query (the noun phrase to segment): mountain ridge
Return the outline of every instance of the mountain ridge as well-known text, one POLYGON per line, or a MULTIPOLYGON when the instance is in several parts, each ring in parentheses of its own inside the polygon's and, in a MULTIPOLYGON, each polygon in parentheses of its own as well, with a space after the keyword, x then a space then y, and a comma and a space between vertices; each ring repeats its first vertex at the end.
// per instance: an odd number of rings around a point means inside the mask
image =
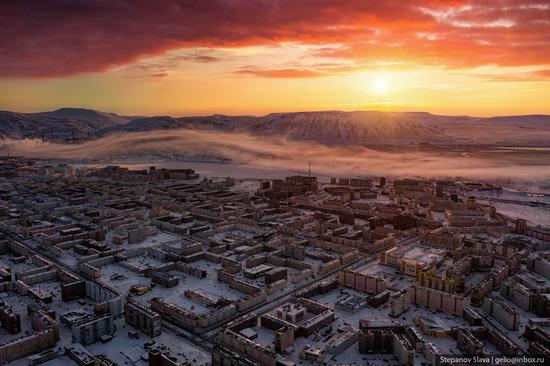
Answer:
POLYGON ((230 133, 245 133, 260 137, 277 136, 299 141, 311 141, 326 145, 429 144, 475 144, 550 145, 550 115, 537 114, 512 116, 478 117, 463 115, 454 116, 438 115, 429 112, 337 111, 274 112, 261 116, 230 116, 219 114, 199 116, 174 117, 168 116, 125 116, 83 108, 61 108, 54 111, 27 113, 0 111, 0 138, 7 139, 42 138, 48 140, 65 141, 100 137, 115 133, 152 132, 156 130, 181 128, 220 131, 230 133))

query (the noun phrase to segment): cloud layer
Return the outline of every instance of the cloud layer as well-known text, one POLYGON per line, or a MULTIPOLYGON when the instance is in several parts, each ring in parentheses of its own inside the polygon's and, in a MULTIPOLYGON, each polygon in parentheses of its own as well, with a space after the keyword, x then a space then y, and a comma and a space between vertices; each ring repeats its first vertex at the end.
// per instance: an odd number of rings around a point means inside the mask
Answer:
POLYGON ((359 146, 337 147, 320 145, 315 143, 263 138, 242 134, 182 129, 139 133, 132 133, 107 136, 101 139, 79 144, 64 144, 42 143, 37 140, 17 140, 5 142, 1 149, 12 154, 40 158, 85 159, 108 159, 131 155, 145 156, 152 153, 183 154, 188 157, 215 157, 229 159, 234 163, 254 167, 283 170, 303 170, 309 160, 313 166, 324 175, 342 174, 351 175, 445 177, 459 176, 481 178, 494 178, 541 181, 548 180, 550 176, 547 155, 546 163, 534 161, 527 163, 521 159, 516 163, 506 157, 506 150, 495 154, 495 158, 476 158, 469 155, 451 154, 443 152, 382 152, 359 146))
MULTIPOLYGON (((306 1, 284 0, 264 1, 260 0, 156 1, 139 0, 97 1, 26 0, 1 2, 2 29, 0 36, 0 77, 57 77, 89 72, 101 72, 116 66, 131 64, 144 57, 161 55, 168 51, 185 48, 208 48, 279 44, 286 42, 317 45, 338 44, 320 53, 326 57, 351 60, 360 64, 375 60, 416 62, 422 64, 467 67, 491 64, 505 66, 550 65, 550 4, 544 0, 459 1, 455 0, 386 1, 370 0, 312 0, 306 1)), ((248 70, 250 75, 292 77, 306 71, 280 70, 248 70)), ((217 62, 210 57, 202 62, 217 62)))

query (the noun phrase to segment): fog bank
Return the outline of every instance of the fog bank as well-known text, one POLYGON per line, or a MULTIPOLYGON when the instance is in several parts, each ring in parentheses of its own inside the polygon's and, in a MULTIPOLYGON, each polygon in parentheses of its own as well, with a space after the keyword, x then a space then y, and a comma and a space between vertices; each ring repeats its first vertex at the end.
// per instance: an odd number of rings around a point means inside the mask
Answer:
POLYGON ((293 169, 304 170, 309 160, 317 171, 321 171, 327 175, 370 175, 387 176, 464 177, 512 179, 541 181, 550 178, 550 160, 541 163, 509 160, 503 155, 499 159, 478 158, 467 155, 441 153, 408 151, 405 145, 401 152, 387 152, 370 149, 362 146, 326 146, 311 142, 301 142, 278 138, 255 137, 247 134, 185 129, 171 130, 118 134, 77 144, 64 144, 43 142, 39 140, 7 140, 1 143, 2 150, 13 155, 41 158, 76 159, 115 159, 122 156, 152 154, 182 154, 192 159, 208 157, 230 159, 233 163, 272 169, 293 169))

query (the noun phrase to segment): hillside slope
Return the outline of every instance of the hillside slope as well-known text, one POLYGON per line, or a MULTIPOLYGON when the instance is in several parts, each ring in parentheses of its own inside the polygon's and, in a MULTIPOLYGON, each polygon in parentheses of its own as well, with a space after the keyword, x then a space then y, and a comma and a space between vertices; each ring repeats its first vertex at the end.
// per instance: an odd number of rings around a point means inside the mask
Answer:
POLYGON ((65 139, 73 136, 78 137, 88 136, 90 134, 94 134, 97 130, 109 127, 127 124, 131 119, 112 113, 106 113, 88 109, 74 108, 63 108, 55 111, 36 113, 20 113, 5 111, 0 111, 0 138, 40 138, 44 135, 45 138, 65 139))
POLYGON ((274 113, 263 116, 231 116, 217 115, 184 117, 176 118, 168 116, 142 117, 129 117, 86 109, 64 108, 53 112, 33 113, 0 112, 0 138, 41 138, 57 140, 71 140, 73 136, 77 138, 94 138, 116 133, 144 132, 174 128, 203 129, 227 132, 240 132, 262 137, 277 136, 299 141, 311 141, 327 145, 365 145, 369 146, 382 145, 427 144, 538 146, 550 146, 550 115, 504 116, 486 118, 463 116, 449 116, 435 115, 425 112, 329 111, 281 113, 274 113))

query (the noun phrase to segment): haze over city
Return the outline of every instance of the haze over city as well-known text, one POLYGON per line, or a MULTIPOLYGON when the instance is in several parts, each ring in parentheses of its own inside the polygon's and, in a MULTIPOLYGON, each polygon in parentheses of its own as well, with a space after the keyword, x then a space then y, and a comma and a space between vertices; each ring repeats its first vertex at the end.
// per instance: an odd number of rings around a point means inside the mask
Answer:
POLYGON ((420 0, 416 1, 324 0, 63 0, 24 1, 0 1, 0 365, 89 366, 353 366, 550 365, 550 2, 546 0, 420 0))

